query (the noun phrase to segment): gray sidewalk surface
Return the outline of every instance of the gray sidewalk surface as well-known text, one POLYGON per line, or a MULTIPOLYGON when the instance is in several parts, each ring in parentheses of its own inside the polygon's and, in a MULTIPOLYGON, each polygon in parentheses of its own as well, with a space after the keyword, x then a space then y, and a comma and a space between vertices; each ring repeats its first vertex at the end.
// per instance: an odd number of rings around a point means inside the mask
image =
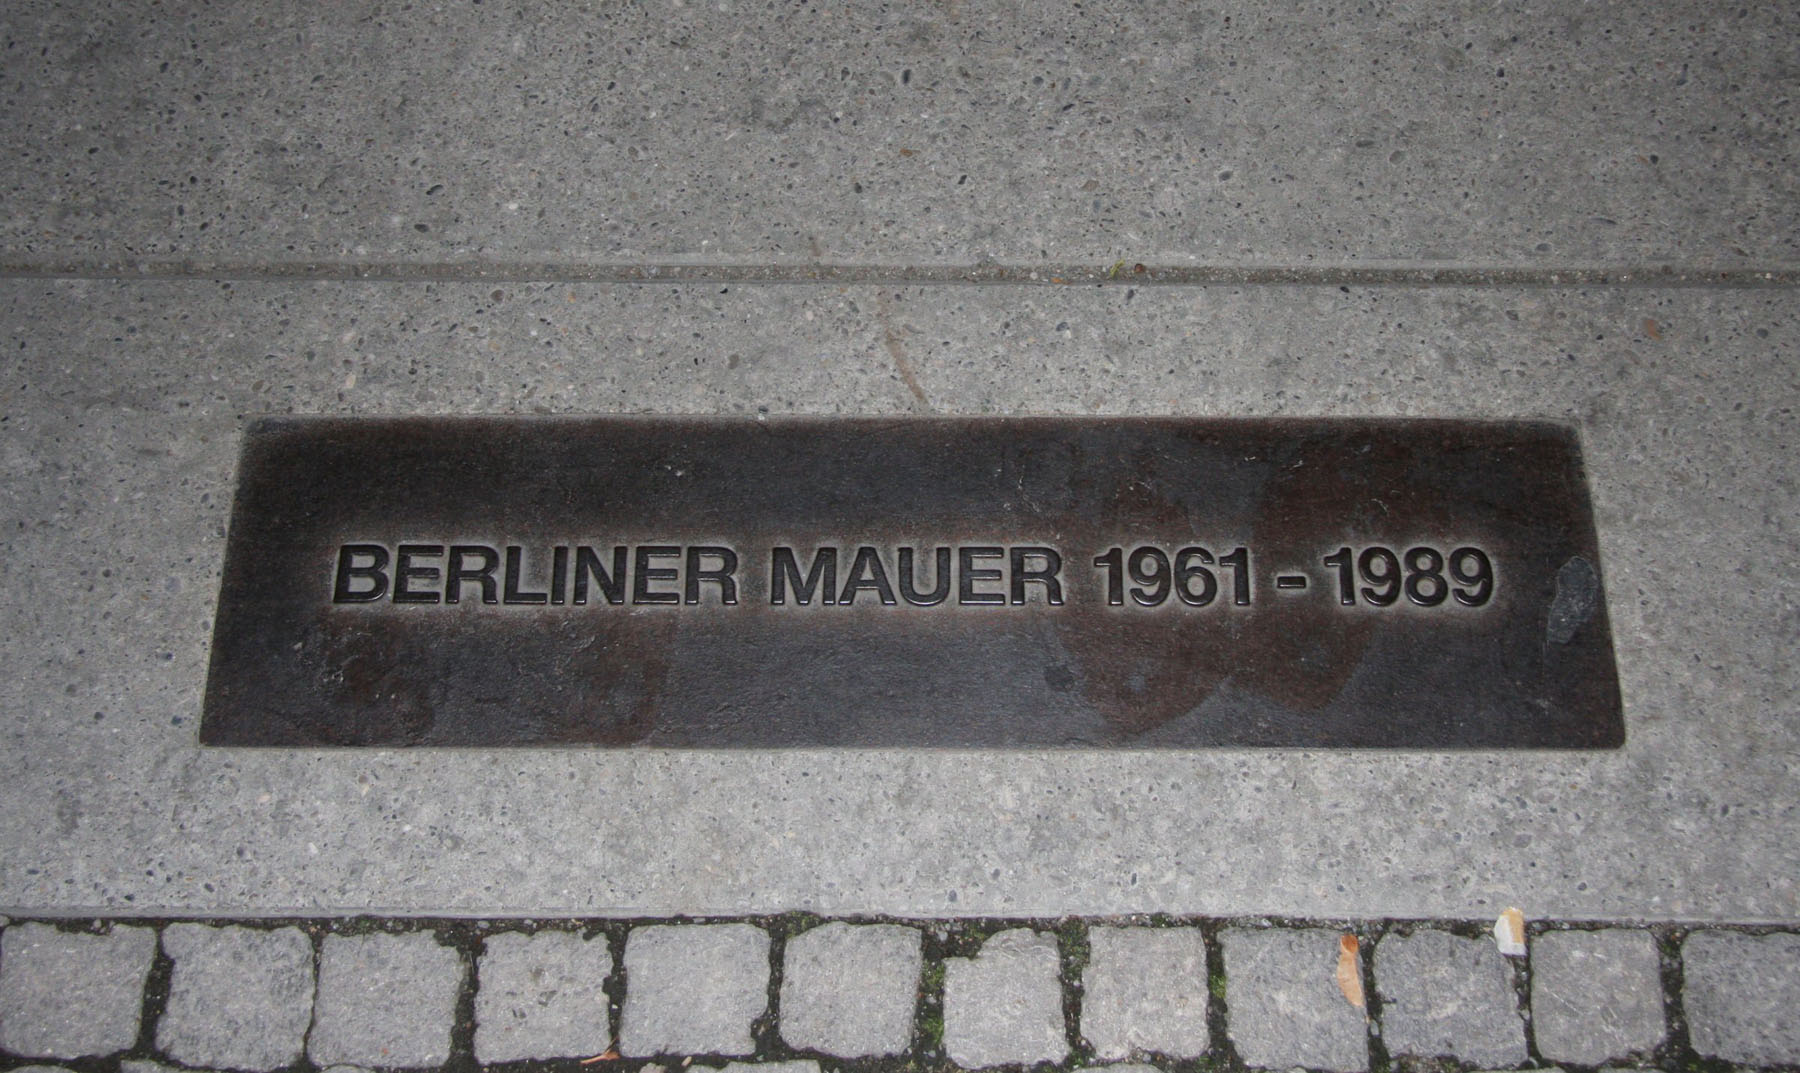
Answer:
POLYGON ((0 20, 0 913, 114 921, 110 936, 6 928, 6 1055, 104 1053, 143 1063, 450 1065, 597 1042, 568 996, 609 980, 607 1042, 729 1059, 868 1062, 941 1021, 942 1062, 1022 1054, 1067 1065, 1145 1051, 1349 1067, 1447 1047, 1470 1063, 1607 1063, 1634 1054, 1792 1064, 1792 935, 1800 920, 1800 465, 1800 12, 1790 3, 1273 4, 872 2, 142 4, 14 0, 0 20), (1611 752, 202 750, 195 735, 241 428, 257 414, 616 413, 1299 415, 1555 419, 1579 432, 1591 486, 1624 703, 1626 745, 1611 752), (1461 927, 1376 928, 1363 937, 1375 1036, 1290 972, 1345 921, 1486 921, 1511 904, 1544 921, 1527 974, 1461 927), (793 940, 769 922, 793 910, 917 931, 922 998, 883 988, 915 965, 902 936, 796 944, 794 997, 761 993, 793 940), (1227 994, 1162 1008, 1199 954, 1184 940, 1101 931, 1142 913, 1196 922, 1227 994), (335 931, 316 922, 355 915, 584 922, 550 932, 509 924, 335 931), (628 987, 636 957, 673 987, 719 988, 731 1001, 628 987), (969 941, 957 918, 1015 923, 969 941), (213 934, 221 919, 297 922, 213 934), (1232 1001, 1233 958, 1259 987, 1232 1001), (1271 1027, 1316 1022, 1303 1046, 1271 1027))
POLYGON ((1490 915, 1514 903, 1538 918, 1800 920, 1800 797, 1796 796, 1795 629, 1800 627, 1795 453, 1800 310, 1794 289, 1610 288, 632 286, 17 280, 0 283, 12 383, 5 419, 4 661, 20 672, 0 679, 0 910, 222 915, 355 911, 546 915, 786 912, 1049 916, 1157 912, 1351 917, 1490 915), (780 752, 203 750, 194 742, 240 426, 256 412, 908 412, 920 407, 889 350, 898 348, 924 398, 955 411, 1551 417, 1579 427, 1595 505, 1625 708, 1625 748, 1601 753, 806 751, 780 752))
POLYGON ((204 1069, 469 1068, 528 1062, 611 1069, 784 1067, 778 1072, 1050 1066, 1059 1070, 1127 1060, 1163 1068, 1364 1070, 1425 1061, 1482 1069, 1631 1066, 1689 1070, 1709 1061, 1756 1069, 1800 1065, 1800 1031, 1789 1014, 1800 1002, 1800 935, 1790 930, 1533 924, 1526 957, 1504 958, 1479 923, 1448 921, 1354 922, 1183 919, 831 921, 795 914, 747 920, 477 922, 362 919, 161 923, 149 921, 14 922, 0 933, 0 1069, 36 1062, 103 1059, 204 1069), (1354 1005, 1339 978, 1345 972, 1371 984, 1354 1005), (1341 966, 1346 936, 1357 951, 1341 966))
POLYGON ((704 3, 157 4, 15 0, 0 19, 0 823, 0 1071, 49 1065, 86 1073, 515 1065, 782 1073, 1147 1062, 1159 1070, 1530 1066, 1791 1069, 1800 1063, 1800 670, 1800 466, 1800 14, 1791 3, 1396 4, 704 3), (615 413, 1547 417, 1578 430, 1591 485, 1627 720, 1618 752, 201 750, 195 737, 240 431, 257 414, 615 413), (1527 959, 1502 958, 1482 924, 1511 904, 1535 918, 1527 959), (1352 1007, 1335 978, 1346 932, 1367 1002, 1352 1007))
POLYGON ((1717 266, 1792 264, 1800 252, 1800 183, 1793 165, 1796 14, 1789 4, 1471 2, 1397 6, 987 3, 765 5, 732 0, 622 4, 293 5, 258 2, 202 7, 18 0, 3 12, 8 138, 0 176, 10 204, 0 248, 17 261, 200 259, 235 263, 488 261, 952 264, 1053 262, 1293 265, 1392 261, 1717 266))

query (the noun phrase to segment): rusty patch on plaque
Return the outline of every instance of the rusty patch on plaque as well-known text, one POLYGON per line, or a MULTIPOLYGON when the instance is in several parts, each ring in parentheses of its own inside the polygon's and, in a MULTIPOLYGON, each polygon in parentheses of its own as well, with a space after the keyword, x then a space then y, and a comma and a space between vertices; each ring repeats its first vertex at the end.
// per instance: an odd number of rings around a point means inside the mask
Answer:
POLYGON ((209 745, 794 747, 798 746, 1604 748, 1622 744, 1623 724, 1598 551, 1575 433, 1558 424, 1418 420, 503 418, 274 418, 256 422, 245 436, 199 739, 209 745))

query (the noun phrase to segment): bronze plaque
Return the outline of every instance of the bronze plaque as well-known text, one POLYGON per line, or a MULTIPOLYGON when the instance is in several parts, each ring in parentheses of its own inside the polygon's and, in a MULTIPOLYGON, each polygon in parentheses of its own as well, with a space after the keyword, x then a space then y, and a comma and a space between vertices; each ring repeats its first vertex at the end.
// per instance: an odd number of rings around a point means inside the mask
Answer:
POLYGON ((1622 744, 1623 726, 1598 551, 1575 433, 1551 423, 1329 419, 944 418, 440 417, 395 419, 269 418, 245 435, 199 739, 210 746, 1195 747, 1607 748, 1622 744))

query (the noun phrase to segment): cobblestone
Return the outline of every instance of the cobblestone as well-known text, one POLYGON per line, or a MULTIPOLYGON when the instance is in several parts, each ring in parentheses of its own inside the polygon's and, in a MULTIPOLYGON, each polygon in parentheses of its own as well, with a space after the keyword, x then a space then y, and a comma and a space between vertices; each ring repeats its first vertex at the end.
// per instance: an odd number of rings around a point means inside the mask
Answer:
POLYGON ((1286 1069, 1294 1067, 1360 1072, 1368 1067, 1368 1027, 1364 1011, 1351 1005, 1335 983, 1341 933, 1324 929, 1228 928, 1220 936, 1226 979, 1227 1031, 1240 1058, 1249 1066, 1286 1069))
POLYGON ((1461 938, 1444 931, 1426 928, 1408 936, 1390 935, 1380 939, 1375 956, 1375 978, 1382 1000, 1381 1033, 1390 1055, 1425 1057, 1448 1056, 1486 1068, 1516 1067, 1528 1058, 1523 1021, 1518 1013, 1510 969, 1491 941, 1461 938))
POLYGON ((169 996, 156 1036, 158 1048, 185 1065, 248 1070, 267 1070, 291 1064, 301 1056, 310 1019, 315 985, 313 947, 307 936, 294 927, 274 930, 175 924, 163 929, 162 947, 173 963, 169 996))
POLYGON ((1056 937, 1024 928, 1001 931, 988 939, 975 958, 948 958, 945 962, 944 1005, 944 1044, 950 1058, 964 1068, 1060 1061, 1068 1054, 1060 981, 1060 960, 1056 937))
POLYGON ((113 1053, 131 1047, 139 1033, 143 987, 155 953, 156 935, 149 928, 115 925, 104 935, 63 932, 45 924, 30 923, 8 927, 0 936, 0 1049, 22 1056, 72 1059, 113 1053))
POLYGON ((518 1060, 592 1056, 603 1053, 610 1044, 609 1001, 603 987, 614 966, 605 936, 586 939, 573 932, 542 931, 535 934, 507 933, 488 937, 479 963, 475 1010, 474 1050, 477 1060, 483 1064, 518 1060))
POLYGON ((1800 1064, 1800 939, 1800 935, 1780 934, 1761 936, 1705 930, 1692 933, 1683 943, 1684 979, 1683 1003, 1693 1048, 1701 1055, 1752 1064, 1800 1064))
POLYGON ((695 1054, 747 1055, 753 1052, 752 1022, 766 1011, 769 973, 769 937, 761 929, 748 924, 654 925, 633 929, 624 952, 627 986, 619 1048, 624 1055, 695 1054))
POLYGON ((1531 949, 1533 1029, 1539 1052, 1547 1060, 1584 1065, 1596 1065, 1648 1053, 1662 1043, 1666 1033, 1659 955, 1654 937, 1647 932, 1611 929, 1598 931, 1548 931, 1533 939, 1531 949))
POLYGON ((454 1006, 465 968, 459 953, 441 945, 429 931, 397 935, 325 936, 321 952, 315 1020, 307 1048, 316 1065, 352 1064, 384 1068, 438 1066, 449 1057, 454 1006))
POLYGON ((1123 1059, 1144 1052, 1184 1058, 1205 1054, 1210 1042, 1208 1025, 1209 985, 1208 960, 1203 933, 1193 928, 1140 928, 1094 927, 1089 932, 1089 964, 1083 976, 1081 1031, 1100 1059, 1123 1059))
POLYGON ((791 937, 787 942, 780 996, 780 1035, 790 1046, 846 1058, 899 1054, 910 1045, 922 962, 921 935, 916 929, 894 925, 854 925, 834 921, 791 937))
POLYGON ((125 1060, 120 1063, 119 1073, 182 1073, 180 1067, 169 1065, 154 1061, 140 1060, 125 1060))
POLYGON ((730 1062, 719 1073, 820 1073, 819 1063, 812 1060, 794 1060, 794 1061, 759 1063, 730 1062))

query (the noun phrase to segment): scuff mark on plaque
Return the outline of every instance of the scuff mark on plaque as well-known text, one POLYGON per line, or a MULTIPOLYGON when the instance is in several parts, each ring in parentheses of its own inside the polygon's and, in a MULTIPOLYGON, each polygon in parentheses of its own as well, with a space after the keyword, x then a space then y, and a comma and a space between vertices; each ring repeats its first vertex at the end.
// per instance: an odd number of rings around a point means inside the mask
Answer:
POLYGON ((1599 577, 1592 564, 1578 554, 1564 563, 1556 575, 1555 593, 1547 615, 1546 638, 1553 645, 1567 645, 1594 614, 1599 598, 1599 577))

